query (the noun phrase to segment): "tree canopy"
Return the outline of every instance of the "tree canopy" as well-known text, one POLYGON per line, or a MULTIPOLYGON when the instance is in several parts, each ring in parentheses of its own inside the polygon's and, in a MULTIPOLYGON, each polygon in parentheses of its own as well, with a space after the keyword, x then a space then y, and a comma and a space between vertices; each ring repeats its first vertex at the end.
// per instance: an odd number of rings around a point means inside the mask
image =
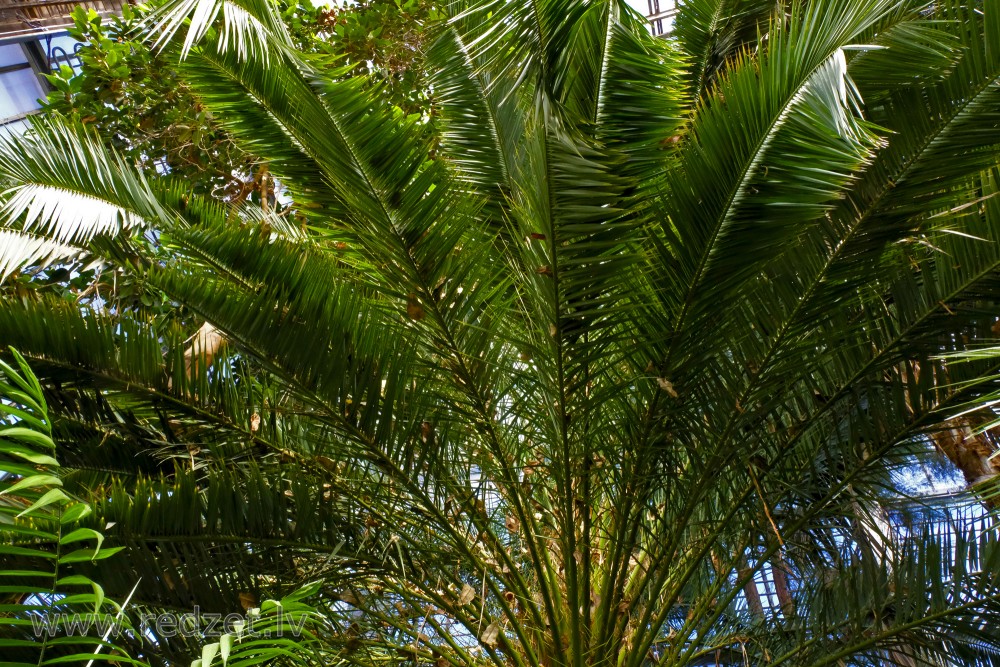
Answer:
MULTIPOLYGON (((951 364, 941 355, 975 348, 995 336, 1000 290, 1000 13, 992 3, 839 0, 804 2, 693 0, 683 3, 672 39, 652 38, 641 17, 619 0, 457 1, 423 47, 437 140, 428 142, 423 117, 402 111, 372 78, 339 76, 299 46, 271 0, 170 0, 146 16, 145 37, 239 150, 258 158, 286 192, 285 205, 211 198, 180 178, 150 177, 79 119, 52 113, 24 136, 0 139, 3 274, 76 258, 116 268, 158 295, 171 318, 115 306, 114 292, 84 301, 32 292, 0 302, 0 339, 20 350, 36 376, 59 451, 61 493, 85 499, 94 512, 77 520, 125 552, 85 566, 88 579, 132 610, 235 611, 306 588, 326 624, 289 661, 537 667, 728 665, 998 664, 1000 550, 996 532, 920 522, 925 506, 899 483, 898 474, 958 430, 955 452, 993 446, 951 415, 996 390, 996 357, 951 364), (764 605, 757 582, 767 578, 778 603, 764 605)), ((122 636, 119 648, 159 666, 198 656, 202 640, 148 631, 122 636)), ((52 538, 16 529, 5 572, 45 551, 52 538)), ((0 639, 36 663, 38 648, 20 624, 5 626, 0 639)), ((985 475, 974 490, 988 502, 997 495, 997 475, 985 475)))

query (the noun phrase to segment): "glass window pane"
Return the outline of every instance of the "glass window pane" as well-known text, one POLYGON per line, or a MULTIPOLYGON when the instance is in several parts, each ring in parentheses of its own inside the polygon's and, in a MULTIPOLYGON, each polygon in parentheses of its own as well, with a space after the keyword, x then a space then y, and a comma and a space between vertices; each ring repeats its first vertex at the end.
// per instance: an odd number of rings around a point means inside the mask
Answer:
POLYGON ((30 67, 0 74, 0 120, 39 108, 38 98, 44 97, 39 81, 30 67))
POLYGON ((19 44, 8 44, 6 45, 0 45, 0 67, 27 62, 27 58, 22 48, 19 44))
POLYGON ((78 72, 80 68, 80 63, 76 53, 75 49, 79 43, 67 34, 55 36, 42 40, 42 46, 48 48, 48 56, 50 64, 54 70, 58 70, 60 65, 68 65, 78 72))

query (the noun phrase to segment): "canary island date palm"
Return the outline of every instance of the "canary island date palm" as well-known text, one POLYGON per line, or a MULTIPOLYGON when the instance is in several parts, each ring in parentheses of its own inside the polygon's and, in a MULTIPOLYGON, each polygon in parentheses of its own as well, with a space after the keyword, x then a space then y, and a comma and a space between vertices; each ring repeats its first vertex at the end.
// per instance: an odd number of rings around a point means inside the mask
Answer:
MULTIPOLYGON (((82 126, 51 116, 0 147, 6 271, 81 260, 128 274, 175 305, 176 317, 147 318, 115 302, 113 289, 85 305, 22 294, 1 304, 0 338, 23 352, 47 392, 67 490, 89 499, 108 542, 128 549, 89 574, 119 601, 142 578, 131 608, 228 613, 314 580, 331 625, 320 649, 331 663, 537 666, 998 664, 1000 554, 995 533, 898 526, 892 507, 918 504, 897 485, 899 471, 925 455, 958 407, 994 390, 992 360, 948 366, 941 357, 990 339, 1000 304, 1000 13, 994 3, 851 0, 780 2, 693 0, 683 3, 671 39, 655 40, 628 6, 614 0, 487 0, 452 5, 427 54, 440 136, 434 144, 357 81, 336 81, 329 64, 296 54, 269 0, 170 0, 148 22, 148 39, 169 52, 206 109, 278 178, 290 207, 282 211, 201 199, 167 177, 149 182, 82 126), (777 595, 772 605, 761 592, 764 577, 777 595)), ((192 640, 149 632, 131 638, 155 664, 182 660, 192 640)))

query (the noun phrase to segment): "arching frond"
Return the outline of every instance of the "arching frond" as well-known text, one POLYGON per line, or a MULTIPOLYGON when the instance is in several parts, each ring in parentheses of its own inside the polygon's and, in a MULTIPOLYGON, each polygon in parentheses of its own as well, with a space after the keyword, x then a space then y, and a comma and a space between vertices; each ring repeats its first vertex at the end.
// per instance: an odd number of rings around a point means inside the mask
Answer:
MULTIPOLYGON (((656 41, 631 10, 614 0, 456 3, 428 53, 438 144, 360 80, 344 80, 289 47, 270 4, 176 1, 157 13, 148 28, 207 110, 281 182, 292 202, 281 214, 190 196, 182 183, 145 183, 83 129, 52 121, 22 141, 0 145, 0 170, 15 210, 5 231, 84 248, 163 297, 169 320, 138 318, 121 309, 30 299, 0 303, 0 338, 18 344, 34 365, 65 447, 67 489, 92 493, 96 522, 132 554, 128 567, 94 567, 116 597, 138 576, 154 580, 138 599, 143 609, 237 608, 245 597, 278 599, 310 580, 330 622, 322 659, 365 665, 402 660, 438 666, 659 667, 704 664, 942 664, 948 657, 990 665, 996 653, 996 543, 988 524, 934 522, 899 479, 933 450, 957 452, 975 427, 948 418, 996 390, 995 359, 950 364, 940 354, 974 347, 994 336, 1000 299, 998 14, 991 5, 853 0, 784 3, 682 2, 674 41, 656 41), (127 264, 108 251, 107 236, 149 227, 156 255, 127 264), (69 196, 91 196, 100 210, 63 207, 69 196)), ((158 647, 173 660, 204 643, 157 636, 158 647)))
POLYGON ((5 189, 0 198, 0 225, 7 228, 4 233, 11 242, 3 246, 0 256, 3 277, 24 265, 78 254, 96 235, 112 236, 167 216, 162 206, 157 203, 142 175, 119 157, 108 152, 92 132, 68 120, 55 117, 36 120, 25 135, 7 134, 0 141, 0 181, 5 189))
POLYGON ((186 28, 180 54, 182 60, 188 56, 194 46, 201 42, 213 27, 221 12, 221 36, 220 49, 226 50, 230 48, 242 59, 253 57, 267 63, 269 53, 276 44, 280 48, 290 46, 290 38, 275 4, 264 0, 170 0, 159 5, 145 17, 143 22, 154 37, 153 44, 155 48, 162 48, 178 34, 182 27, 186 28))

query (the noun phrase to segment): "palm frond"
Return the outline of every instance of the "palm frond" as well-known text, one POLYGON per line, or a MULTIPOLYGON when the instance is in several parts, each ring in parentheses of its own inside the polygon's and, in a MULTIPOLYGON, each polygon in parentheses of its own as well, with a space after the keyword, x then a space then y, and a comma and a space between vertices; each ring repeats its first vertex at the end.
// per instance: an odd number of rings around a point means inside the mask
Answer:
POLYGON ((673 31, 682 49, 692 60, 687 76, 692 104, 697 104, 711 86, 719 73, 725 70, 728 61, 739 56, 741 51, 753 44, 765 33, 769 21, 780 8, 780 3, 757 0, 687 0, 679 3, 673 31))
POLYGON ((4 276, 26 264, 57 257, 68 257, 84 248, 96 235, 113 236, 132 229, 144 227, 150 221, 169 219, 164 210, 156 201, 142 175, 103 147, 93 132, 68 120, 54 117, 35 120, 25 135, 8 134, 1 140, 0 179, 6 189, 0 197, 0 222, 10 243, 4 244, 0 260, 4 276))
POLYGON ((818 220, 844 195, 846 187, 872 158, 879 143, 870 126, 858 117, 858 98, 846 71, 846 60, 842 49, 887 11, 888 5, 868 2, 861 13, 841 2, 798 8, 787 29, 775 23, 766 48, 757 59, 746 56, 730 70, 692 122, 690 143, 684 147, 669 201, 670 223, 665 231, 670 255, 663 257, 666 307, 675 312, 674 344, 683 347, 686 326, 702 329, 700 308, 719 309, 727 290, 761 269, 764 262, 780 254, 805 226, 818 220), (808 166, 816 161, 830 166, 820 172, 808 166), (693 190, 686 183, 690 181, 700 186, 693 190), (739 244, 727 241, 738 236, 739 244))
POLYGON ((274 46, 289 47, 291 40, 275 3, 267 0, 170 0, 159 5, 143 19, 144 29, 152 36, 154 48, 164 48, 185 27, 184 40, 180 48, 180 59, 186 58, 193 48, 204 39, 211 29, 220 23, 221 37, 219 48, 226 51, 231 47, 241 60, 256 58, 266 61, 274 46), (218 20, 221 11, 222 19, 218 20))
MULTIPOLYGON (((430 51, 439 146, 362 81, 343 79, 290 49, 262 6, 239 3, 257 21, 226 28, 223 4, 175 2, 150 25, 202 102, 288 189, 288 218, 189 195, 182 183, 144 185, 105 155, 112 185, 89 184, 73 166, 97 161, 90 149, 23 168, 6 182, 42 182, 87 192, 155 230, 156 261, 122 262, 103 235, 90 236, 90 250, 165 298, 172 317, 147 321, 118 310, 35 299, 0 304, 0 335, 26 349, 52 407, 55 432, 68 434, 66 489, 93 493, 94 520, 132 552, 130 568, 94 567, 115 596, 138 575, 156 580, 138 601, 149 611, 201 603, 221 611, 239 609, 240 596, 279 599, 306 581, 319 581, 326 626, 320 659, 364 665, 401 660, 438 665, 656 667, 719 661, 799 664, 935 662, 948 652, 989 665, 996 640, 978 620, 998 613, 992 536, 909 528, 921 510, 898 484, 900 473, 928 456, 957 408, 996 391, 996 360, 948 364, 939 355, 983 342, 996 324, 1000 226, 996 145, 997 16, 988 8, 862 0, 783 4, 692 1, 681 6, 677 43, 653 40, 633 12, 613 0, 458 3, 430 51)), ((156 647, 173 661, 203 643, 156 636, 156 647)), ((89 224, 56 210, 74 230, 89 224)), ((203 658, 217 663, 222 643, 203 658)))

